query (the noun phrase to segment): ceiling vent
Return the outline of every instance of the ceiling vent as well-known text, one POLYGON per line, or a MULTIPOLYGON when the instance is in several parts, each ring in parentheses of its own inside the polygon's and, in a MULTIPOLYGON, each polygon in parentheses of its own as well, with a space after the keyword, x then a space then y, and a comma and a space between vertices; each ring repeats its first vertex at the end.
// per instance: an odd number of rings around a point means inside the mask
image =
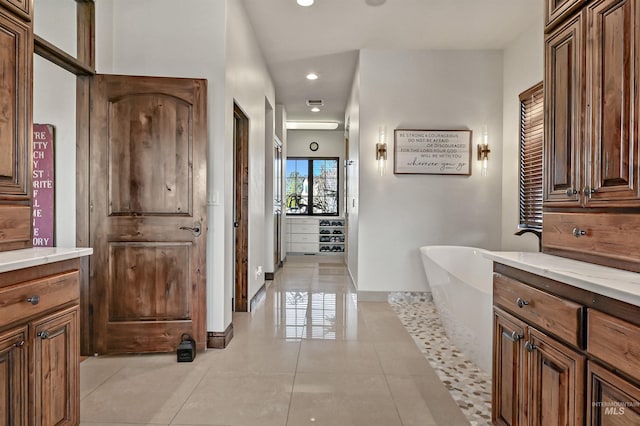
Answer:
POLYGON ((306 101, 307 106, 312 107, 317 107, 324 106, 324 101, 321 99, 310 99, 306 101))

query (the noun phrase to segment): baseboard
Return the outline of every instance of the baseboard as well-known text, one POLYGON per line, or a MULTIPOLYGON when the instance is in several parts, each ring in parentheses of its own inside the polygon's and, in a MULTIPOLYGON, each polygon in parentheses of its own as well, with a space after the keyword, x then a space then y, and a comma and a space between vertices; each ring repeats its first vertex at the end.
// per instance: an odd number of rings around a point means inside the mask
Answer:
POLYGON ((223 349, 227 347, 229 343, 232 339, 234 334, 233 331, 233 323, 231 323, 224 332, 207 332, 207 348, 219 349, 223 349))
POLYGON ((266 295, 266 283, 261 286, 261 287, 252 298, 250 301, 249 306, 249 312, 253 312, 256 304, 262 300, 266 295))

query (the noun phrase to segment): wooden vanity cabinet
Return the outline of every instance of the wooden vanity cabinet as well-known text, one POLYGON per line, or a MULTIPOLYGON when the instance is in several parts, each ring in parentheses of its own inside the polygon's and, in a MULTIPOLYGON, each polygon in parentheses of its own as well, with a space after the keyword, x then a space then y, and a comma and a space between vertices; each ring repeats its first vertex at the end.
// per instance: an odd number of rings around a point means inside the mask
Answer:
POLYGON ((31 108, 32 67, 33 55, 33 37, 31 23, 24 20, 25 14, 19 15, 15 13, 20 9, 30 10, 31 0, 0 0, 0 76, 0 166, 0 251, 12 250, 31 247, 31 190, 30 186, 32 125, 31 108))
POLYGON ((587 381, 588 385, 587 400, 587 424, 601 426, 640 425, 640 388, 594 362, 589 360, 587 368, 587 381))
POLYGON ((0 426, 77 426, 79 422, 79 260, 71 260, 0 274, 0 350, 0 426))

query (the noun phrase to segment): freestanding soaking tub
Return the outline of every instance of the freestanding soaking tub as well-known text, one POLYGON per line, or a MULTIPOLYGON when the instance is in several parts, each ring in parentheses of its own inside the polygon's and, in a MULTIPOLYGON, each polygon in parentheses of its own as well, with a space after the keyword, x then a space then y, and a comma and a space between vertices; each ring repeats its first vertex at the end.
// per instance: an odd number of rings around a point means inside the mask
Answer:
POLYGON ((483 257, 484 249, 459 246, 426 246, 420 248, 429 286, 447 336, 466 357, 487 373, 491 375, 492 341, 492 261, 483 257))

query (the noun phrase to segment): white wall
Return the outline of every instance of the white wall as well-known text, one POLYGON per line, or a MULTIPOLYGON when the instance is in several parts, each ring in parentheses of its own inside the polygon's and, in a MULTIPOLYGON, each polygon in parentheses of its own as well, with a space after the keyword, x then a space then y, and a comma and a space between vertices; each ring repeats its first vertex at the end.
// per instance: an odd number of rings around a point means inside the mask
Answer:
POLYGON ((55 128, 55 138, 54 143, 55 159, 55 245, 59 247, 76 247, 76 241, 76 172, 76 76, 44 59, 34 54, 33 111, 33 122, 41 124, 52 124, 55 128))
POLYGON ((34 0, 34 33, 42 38, 75 57, 77 54, 77 9, 75 1, 63 0, 34 0))
MULTIPOLYGON (((258 292, 264 283, 264 275, 258 276, 254 273, 259 265, 264 267, 267 257, 271 260, 272 250, 265 254, 265 231, 264 227, 265 205, 265 101, 275 106, 275 89, 257 42, 255 34, 250 24, 241 0, 228 0, 227 16, 226 59, 225 132, 224 155, 220 158, 225 160, 225 229, 232 230, 233 218, 233 105, 235 101, 249 119, 249 245, 248 268, 249 282, 248 295, 249 301, 258 292)), ((227 232, 224 242, 225 291, 224 300, 224 325, 231 323, 231 299, 233 292, 233 259, 232 255, 234 247, 233 232, 227 232)), ((271 125, 270 139, 274 140, 273 125, 271 125)), ((216 186, 221 181, 215 181, 216 186)))
POLYGON ((347 230, 346 259, 348 271, 354 284, 357 289, 358 283, 358 265, 359 248, 358 244, 359 230, 359 187, 360 183, 359 178, 359 170, 360 120, 360 65, 358 64, 355 72, 351 92, 347 103, 345 115, 345 132, 349 142, 349 153, 348 163, 346 171, 347 175, 347 195, 346 216, 348 228, 347 230))
MULTIPOLYGON (((388 291, 425 291, 427 284, 419 254, 419 247, 424 245, 449 244, 481 247, 495 250, 500 248, 502 161, 502 51, 391 51, 361 50, 360 55, 360 138, 359 148, 360 190, 357 287, 359 292, 388 291), (472 160, 472 176, 394 175, 391 163, 385 176, 380 177, 376 170, 375 149, 379 126, 386 126, 390 135, 394 129, 473 129, 473 151, 481 139, 481 129, 485 124, 488 128, 491 151, 488 176, 480 176, 480 162, 472 160)), ((389 137, 388 152, 393 153, 393 140, 389 137)))
POLYGON ((502 234, 501 249, 508 251, 538 251, 538 238, 531 233, 520 236, 512 235, 517 231, 519 222, 519 127, 519 94, 543 80, 543 21, 541 16, 538 22, 525 31, 504 50, 503 115, 503 138, 504 142, 503 153, 502 208, 502 234))

